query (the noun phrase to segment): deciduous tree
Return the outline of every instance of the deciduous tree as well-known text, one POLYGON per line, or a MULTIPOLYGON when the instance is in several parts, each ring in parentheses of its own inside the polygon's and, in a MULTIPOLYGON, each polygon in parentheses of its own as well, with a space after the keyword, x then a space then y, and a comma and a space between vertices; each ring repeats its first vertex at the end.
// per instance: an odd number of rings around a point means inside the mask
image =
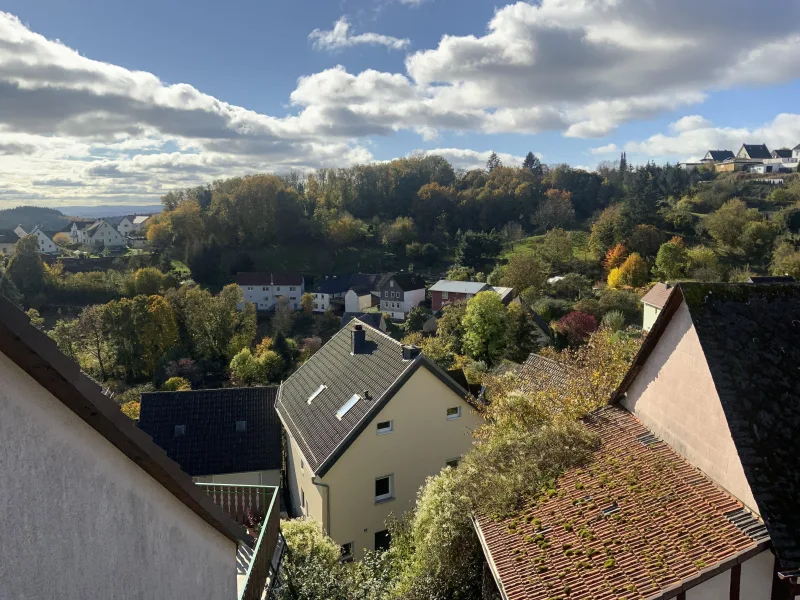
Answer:
POLYGON ((507 319, 506 310, 499 296, 494 291, 486 291, 478 294, 468 301, 463 319, 464 336, 463 345, 465 353, 472 358, 485 361, 490 364, 501 358, 505 350, 507 319))

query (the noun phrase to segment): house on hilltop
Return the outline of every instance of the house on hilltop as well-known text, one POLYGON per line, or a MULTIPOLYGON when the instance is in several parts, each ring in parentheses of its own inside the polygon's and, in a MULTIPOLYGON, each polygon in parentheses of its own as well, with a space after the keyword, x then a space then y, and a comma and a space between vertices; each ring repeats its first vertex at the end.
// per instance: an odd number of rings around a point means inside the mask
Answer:
POLYGON ((198 486, 134 422, 120 412, 118 405, 71 360, 60 352, 53 340, 31 325, 25 314, 0 295, 0 437, 0 474, 4 483, 0 488, 0 528, 4 534, 0 550, 0 598, 46 598, 55 596, 65 600, 83 600, 87 598, 190 598, 204 600, 258 600, 274 581, 279 564, 269 565, 280 539, 277 487, 224 488, 236 509, 209 488, 198 486), (252 507, 265 524, 256 540, 240 525, 242 512, 252 507), (254 506, 248 498, 259 497, 261 506, 254 506), (257 562, 263 569, 248 569, 257 562))
POLYGON ((424 278, 414 274, 401 272, 385 276, 378 285, 378 290, 380 294, 381 312, 389 314, 390 318, 394 320, 404 320, 412 309, 422 303, 425 299, 426 290, 424 278))
POLYGON ((279 486, 282 466, 282 432, 275 408, 278 387, 253 387, 167 392, 142 393, 138 426, 197 482, 223 484, 279 486))
POLYGON ((265 311, 274 309, 279 298, 285 298, 291 308, 297 310, 301 308, 300 300, 305 291, 305 285, 303 276, 299 274, 286 274, 266 272, 241 272, 236 275, 236 282, 242 290, 246 302, 253 303, 258 311, 265 311))
POLYGON ((729 159, 733 159, 735 156, 733 152, 729 150, 709 150, 701 161, 701 163, 707 163, 722 162, 729 159))
POLYGON ((771 157, 775 159, 785 159, 792 158, 792 150, 788 148, 783 148, 781 149, 776 149, 771 152, 771 157))
POLYGON ((772 158, 772 154, 765 144, 743 144, 736 156, 737 159, 758 160, 768 159, 772 158))
POLYGON ((276 409, 287 434, 287 475, 293 514, 309 516, 323 524, 325 531, 341 545, 344 558, 360 558, 365 550, 386 548, 390 541, 385 522, 390 513, 400 515, 413 508, 417 491, 426 478, 457 462, 472 446, 472 432, 481 424, 481 417, 472 410, 469 393, 416 348, 405 346, 359 320, 352 320, 281 385, 276 409))
POLYGON ((475 522, 484 553, 501 597, 507 600, 546 600, 555 597, 651 599, 790 600, 796 597, 800 572, 800 472, 796 459, 800 451, 797 431, 800 426, 800 349, 795 324, 800 322, 800 284, 718 284, 680 283, 671 292, 635 360, 607 407, 590 414, 583 423, 598 436, 598 446, 586 463, 566 471, 552 485, 554 494, 523 500, 516 514, 500 517, 477 515, 475 522))

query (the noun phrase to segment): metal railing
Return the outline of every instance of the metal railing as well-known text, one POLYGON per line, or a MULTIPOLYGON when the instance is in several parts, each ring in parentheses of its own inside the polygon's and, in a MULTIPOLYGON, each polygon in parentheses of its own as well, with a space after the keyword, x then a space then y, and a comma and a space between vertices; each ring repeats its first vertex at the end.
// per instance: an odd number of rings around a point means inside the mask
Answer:
POLYGON ((245 584, 240 590, 238 600, 260 600, 266 592, 269 597, 270 589, 277 579, 283 547, 280 532, 280 519, 279 488, 270 486, 211 484, 197 483, 201 488, 228 514, 241 525, 246 525, 246 520, 252 516, 261 523, 261 530, 252 549, 252 557, 247 568, 245 584))

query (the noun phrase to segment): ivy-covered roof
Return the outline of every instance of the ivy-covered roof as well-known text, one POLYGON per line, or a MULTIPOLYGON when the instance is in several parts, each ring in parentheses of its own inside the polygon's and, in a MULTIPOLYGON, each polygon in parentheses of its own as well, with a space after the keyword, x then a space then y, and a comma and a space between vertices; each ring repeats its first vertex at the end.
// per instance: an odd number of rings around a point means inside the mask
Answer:
POLYGON ((482 516, 476 519, 481 541, 494 576, 506 600, 537 600, 581 598, 599 598, 635 600, 658 597, 666 591, 686 590, 766 549, 770 541, 763 525, 743 509, 743 505, 716 485, 655 436, 633 415, 618 407, 608 407, 589 415, 585 424, 598 435, 601 444, 584 466, 570 469, 537 499, 530 499, 513 517, 482 516))

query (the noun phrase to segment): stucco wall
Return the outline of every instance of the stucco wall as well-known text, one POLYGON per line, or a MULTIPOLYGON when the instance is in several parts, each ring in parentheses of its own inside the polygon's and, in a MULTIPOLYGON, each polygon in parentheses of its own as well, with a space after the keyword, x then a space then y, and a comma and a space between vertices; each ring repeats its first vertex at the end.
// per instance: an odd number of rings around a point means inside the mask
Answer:
POLYGON ((266 470, 264 471, 256 471, 237 473, 220 474, 207 476, 195 477, 192 479, 198 483, 212 483, 234 485, 252 485, 271 486, 278 487, 280 484, 280 470, 266 470))
POLYGON ((331 486, 331 537, 341 544, 353 542, 357 560, 363 555, 363 549, 374 549, 374 533, 386 529, 385 522, 390 513, 399 516, 413 508, 417 493, 427 477, 441 471, 447 461, 465 454, 472 445, 472 431, 480 425, 481 419, 469 405, 425 368, 420 368, 366 428, 322 480, 331 486), (394 474, 394 500, 375 504, 375 478, 394 474), (376 423, 392 419, 394 429, 390 434, 377 435, 376 423), (455 406, 462 406, 462 417, 451 421, 446 419, 446 409, 455 406))
POLYGON ((292 506, 288 508, 291 516, 296 517, 303 515, 308 516, 320 522, 327 532, 326 514, 323 495, 327 491, 315 485, 312 480, 314 476, 296 442, 287 431, 288 444, 287 469, 287 476, 292 506), (301 505, 301 489, 304 494, 306 503, 305 510, 301 505))
POLYGON ((54 598, 61 600, 112 599, 173 600, 177 598, 220 600, 236 598, 236 545, 206 523, 8 359, 0 353, 0 479, 0 538, 0 599, 31 600, 54 598))
POLYGON ((662 310, 647 304, 643 304, 643 323, 642 327, 644 331, 649 331, 652 327, 657 317, 662 310))
POLYGON ((622 403, 650 429, 690 462, 754 511, 759 512, 747 482, 725 419, 722 407, 687 307, 683 302, 668 324, 660 340, 628 391, 622 403))

